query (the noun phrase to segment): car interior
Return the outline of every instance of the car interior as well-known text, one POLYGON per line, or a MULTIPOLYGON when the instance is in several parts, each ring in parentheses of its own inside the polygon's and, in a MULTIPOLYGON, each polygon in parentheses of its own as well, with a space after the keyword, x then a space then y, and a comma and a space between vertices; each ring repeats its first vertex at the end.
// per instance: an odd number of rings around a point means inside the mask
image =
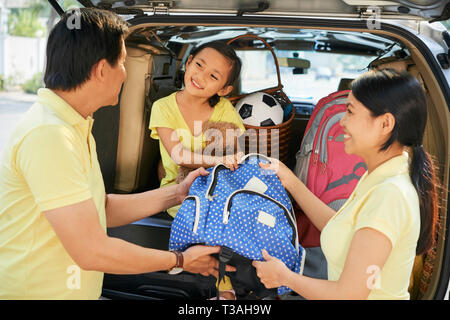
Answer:
MULTIPOLYGON (((96 112, 93 133, 97 142, 99 159, 107 193, 135 193, 159 188, 161 175, 159 141, 150 138, 149 119, 153 102, 183 88, 183 71, 190 51, 199 44, 215 40, 229 41, 235 37, 251 34, 263 39, 272 47, 277 58, 277 63, 273 62, 273 56, 263 42, 253 37, 242 37, 231 43, 244 64, 240 77, 229 97, 235 97, 277 86, 277 64, 284 93, 289 97, 295 114, 290 125, 289 139, 285 141, 287 150, 286 163, 293 170, 296 161, 295 154, 299 149, 311 112, 319 100, 332 92, 349 89, 352 79, 370 69, 391 68, 408 71, 420 81, 426 93, 429 112, 423 147, 435 158, 441 180, 444 186, 448 185, 448 164, 449 136, 446 111, 447 103, 432 69, 424 56, 408 38, 390 31, 362 29, 288 26, 242 25, 141 23, 131 27, 126 39, 127 57, 126 63, 127 77, 122 89, 118 106, 102 108, 96 112)), ((214 279, 186 273, 174 276, 161 272, 141 275, 105 275, 103 296, 130 299, 194 299, 214 296, 214 279)), ((143 246, 167 250, 172 219, 164 212, 130 225, 108 229, 108 234, 143 246)), ((440 231, 435 247, 430 253, 416 258, 409 289, 412 299, 428 299, 434 295, 442 267, 444 240, 440 231)), ((445 225, 448 203, 444 202, 440 212, 441 226, 445 225)))

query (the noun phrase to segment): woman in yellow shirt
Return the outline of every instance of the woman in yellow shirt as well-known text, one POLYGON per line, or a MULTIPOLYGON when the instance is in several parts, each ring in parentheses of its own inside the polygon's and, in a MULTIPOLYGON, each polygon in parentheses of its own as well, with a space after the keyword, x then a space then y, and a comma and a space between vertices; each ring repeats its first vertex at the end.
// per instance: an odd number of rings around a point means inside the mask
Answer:
POLYGON ((292 273, 282 262, 263 251, 264 262, 254 261, 258 275, 267 288, 286 285, 307 299, 409 299, 408 286, 415 256, 429 250, 433 245, 437 215, 437 183, 431 157, 423 150, 422 143, 427 117, 426 99, 420 84, 413 76, 405 72, 399 73, 393 70, 386 69, 379 71, 371 71, 354 80, 347 102, 347 111, 341 123, 345 131, 345 149, 347 153, 359 155, 364 159, 368 169, 343 207, 337 213, 311 193, 306 187, 285 165, 274 159, 271 165, 260 165, 268 169, 275 169, 281 181, 321 233, 321 245, 328 264, 328 280, 315 279, 292 273))

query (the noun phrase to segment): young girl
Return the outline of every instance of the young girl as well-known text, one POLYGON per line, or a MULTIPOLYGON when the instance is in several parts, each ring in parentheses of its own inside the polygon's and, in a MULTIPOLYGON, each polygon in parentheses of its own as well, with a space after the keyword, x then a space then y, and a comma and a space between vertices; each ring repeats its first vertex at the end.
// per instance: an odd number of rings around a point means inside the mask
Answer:
MULTIPOLYGON (((194 151, 201 150, 205 143, 201 128, 206 121, 217 122, 231 122, 238 126, 241 135, 245 130, 241 118, 229 100, 224 97, 232 91, 234 82, 238 78, 241 67, 241 61, 232 48, 219 40, 204 44, 193 50, 187 61, 184 79, 184 89, 159 100, 153 104, 150 120, 151 137, 160 140, 160 149, 162 161, 165 171, 165 176, 161 182, 161 187, 174 184, 180 165, 192 168, 213 166, 220 163, 225 163, 231 170, 236 169, 239 155, 227 155, 219 156, 203 155, 199 157, 194 151)), ((174 218, 179 206, 166 210, 174 218)), ((225 286, 221 285, 220 289, 232 289, 229 283, 225 286)))
POLYGON ((328 264, 328 280, 315 279, 293 273, 280 261, 263 251, 264 262, 254 261, 258 276, 267 287, 288 286, 307 299, 409 299, 408 285, 416 254, 423 254, 432 247, 435 237, 438 209, 437 182, 432 161, 422 144, 427 117, 426 99, 420 84, 412 75, 387 69, 379 71, 371 71, 354 80, 347 102, 347 112, 341 122, 346 134, 344 140, 346 153, 359 155, 364 159, 368 169, 343 207, 336 213, 312 194, 300 180, 284 165, 274 159, 272 165, 260 165, 265 168, 278 168, 277 174, 285 187, 289 191, 321 233, 321 245, 328 264))

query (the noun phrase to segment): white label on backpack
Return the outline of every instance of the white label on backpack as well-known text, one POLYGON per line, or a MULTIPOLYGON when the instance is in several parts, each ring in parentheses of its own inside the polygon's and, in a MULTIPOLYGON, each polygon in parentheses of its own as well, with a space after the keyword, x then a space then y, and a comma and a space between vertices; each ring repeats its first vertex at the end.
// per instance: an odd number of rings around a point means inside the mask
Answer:
POLYGON ((268 188, 268 187, 265 183, 255 176, 253 176, 247 183, 244 187, 244 189, 257 192, 260 193, 265 193, 265 192, 268 188))
POLYGON ((263 211, 258 210, 259 214, 257 220, 259 222, 273 228, 274 227, 276 222, 276 218, 273 216, 263 211))

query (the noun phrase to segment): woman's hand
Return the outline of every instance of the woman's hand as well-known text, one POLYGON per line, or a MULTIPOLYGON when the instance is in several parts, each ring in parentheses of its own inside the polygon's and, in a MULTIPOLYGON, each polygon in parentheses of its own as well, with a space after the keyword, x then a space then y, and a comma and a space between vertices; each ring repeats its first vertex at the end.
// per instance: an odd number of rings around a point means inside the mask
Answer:
POLYGON ((180 204, 181 203, 182 203, 185 198, 188 194, 191 186, 193 182, 197 177, 201 175, 204 176, 209 175, 209 172, 202 167, 199 168, 189 173, 186 177, 177 187, 177 198, 180 204))
MULTIPOLYGON (((211 246, 197 245, 187 248, 183 253, 184 262, 183 267, 184 270, 193 273, 199 273, 205 276, 213 275, 218 279, 218 260, 212 257, 211 254, 219 253, 221 248, 220 246, 211 246)), ((227 265, 225 270, 232 272, 236 270, 234 267, 227 265)))
POLYGON ((267 251, 263 249, 262 251, 262 255, 265 261, 253 261, 252 264, 256 269, 257 275, 261 280, 261 281, 268 289, 282 286, 286 284, 286 279, 290 272, 291 272, 282 261, 276 258, 269 255, 267 251))
POLYGON ((269 158, 270 162, 270 163, 267 164, 263 163, 259 163, 260 167, 264 169, 271 170, 272 170, 276 173, 282 184, 289 192, 290 190, 290 186, 297 180, 299 180, 291 170, 282 162, 277 159, 273 158, 269 158))

